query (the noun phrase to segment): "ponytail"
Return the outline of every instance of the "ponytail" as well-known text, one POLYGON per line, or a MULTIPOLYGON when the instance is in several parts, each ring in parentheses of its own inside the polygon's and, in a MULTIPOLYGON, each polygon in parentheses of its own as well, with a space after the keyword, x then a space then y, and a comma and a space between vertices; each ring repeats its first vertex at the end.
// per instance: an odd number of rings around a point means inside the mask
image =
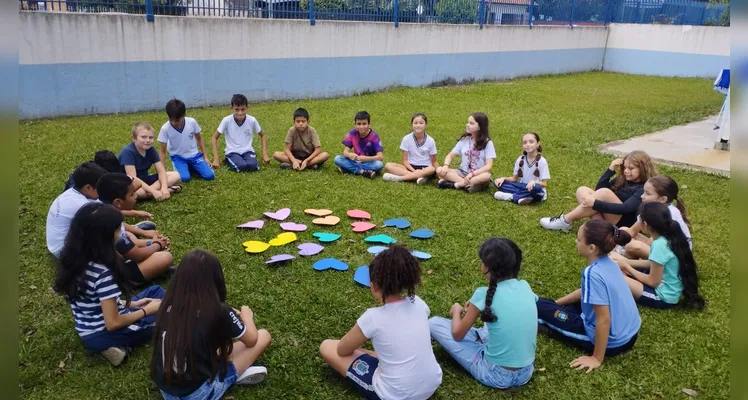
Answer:
POLYGON ((683 221, 685 222, 689 229, 692 229, 691 224, 687 216, 686 208, 685 204, 681 198, 676 198, 675 201, 675 207, 680 211, 683 221))

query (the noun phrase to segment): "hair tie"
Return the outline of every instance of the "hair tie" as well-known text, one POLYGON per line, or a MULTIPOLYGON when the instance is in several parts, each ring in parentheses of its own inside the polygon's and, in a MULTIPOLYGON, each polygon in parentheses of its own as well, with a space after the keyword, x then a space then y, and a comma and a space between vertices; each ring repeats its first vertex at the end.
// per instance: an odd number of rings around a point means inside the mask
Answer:
POLYGON ((618 227, 614 225, 614 235, 613 233, 614 238, 616 241, 618 240, 619 232, 620 231, 618 227))

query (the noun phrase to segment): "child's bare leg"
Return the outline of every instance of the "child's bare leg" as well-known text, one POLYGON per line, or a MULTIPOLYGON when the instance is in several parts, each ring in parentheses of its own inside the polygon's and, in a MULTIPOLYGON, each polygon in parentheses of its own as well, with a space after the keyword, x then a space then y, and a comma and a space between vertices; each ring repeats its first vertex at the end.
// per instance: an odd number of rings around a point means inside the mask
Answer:
POLYGON ((166 272, 169 267, 173 265, 173 257, 171 253, 167 251, 157 251, 145 260, 138 264, 138 267, 144 278, 149 281, 166 272))
POLYGON ((578 203, 581 204, 584 198, 588 197, 590 195, 594 195, 595 191, 592 189, 588 187, 584 186, 577 188, 575 195, 578 203))
POLYGON ((464 183, 465 179, 461 176, 460 175, 456 169, 448 169, 444 175, 439 177, 441 178, 441 179, 452 182, 456 183, 464 183))
POLYGON ((423 177, 428 177, 434 175, 436 170, 433 166, 429 166, 429 167, 413 171, 414 172, 409 172, 403 176, 403 181, 413 181, 423 177))
POLYGON ((637 240, 633 240, 625 246, 625 254, 627 258, 632 259, 648 259, 650 251, 650 246, 642 241, 637 240))
MULTIPOLYGON (((613 214, 601 214, 597 211, 591 208, 583 207, 581 204, 563 217, 569 223, 600 214, 608 221, 615 224, 620 220, 621 215, 613 214)), ((591 193, 597 200, 613 203, 621 203, 620 199, 609 189, 601 189, 591 193)), ((588 188, 582 187, 577 190, 577 197, 580 202, 584 198, 579 196, 584 194, 588 188)))
POLYGON ((469 180, 470 184, 470 186, 474 187, 487 186, 490 180, 490 174, 489 172, 485 172, 474 176, 469 180))
POLYGON ((329 159, 329 153, 325 152, 322 152, 307 162, 307 166, 311 166, 323 164, 325 162, 329 159))
POLYGON ((384 168, 386 172, 399 176, 404 176, 409 173, 409 172, 405 166, 401 164, 389 162, 385 164, 384 168))
POLYGON ((327 339, 320 346, 320 354, 325 362, 338 372, 341 376, 346 376, 348 369, 355 359, 364 354, 368 354, 376 357, 376 353, 361 349, 356 349, 351 355, 343 357, 339 356, 337 352, 338 340, 327 339))
POLYGON ((271 336, 268 331, 264 329, 260 329, 258 332, 258 338, 255 346, 249 348, 241 342, 234 342, 232 352, 229 358, 235 366, 238 375, 240 375, 250 367, 264 352, 269 346, 271 342, 271 336))
POLYGON ((637 300, 640 298, 643 292, 643 284, 640 282, 624 274, 624 279, 625 277, 626 282, 630 289, 634 298, 637 300))
POLYGON ((277 152, 273 153, 273 158, 277 161, 281 163, 286 163, 290 164, 291 162, 290 160, 284 152, 277 152))

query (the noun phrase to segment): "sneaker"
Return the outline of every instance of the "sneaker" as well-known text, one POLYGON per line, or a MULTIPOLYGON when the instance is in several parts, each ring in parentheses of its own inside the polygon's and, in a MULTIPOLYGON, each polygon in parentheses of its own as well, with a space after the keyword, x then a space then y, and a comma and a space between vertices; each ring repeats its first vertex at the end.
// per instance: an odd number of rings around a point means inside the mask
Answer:
POLYGON ((571 229, 572 224, 567 222, 563 218, 563 213, 556 217, 549 217, 541 218, 540 221, 541 226, 549 230, 559 230, 567 232, 571 229))
POLYGON ((438 183, 439 188, 444 189, 454 189, 455 187, 454 183, 450 181, 444 180, 443 180, 438 183))
POLYGON ((487 188, 488 187, 483 185, 477 186, 470 185, 467 189, 466 189, 468 193, 474 193, 486 190, 487 188))
POLYGON ((237 378, 236 385, 252 385, 260 383, 266 379, 268 372, 266 367, 262 366, 256 366, 252 365, 237 378))
POLYGON ((122 364, 126 358, 127 354, 126 350, 123 348, 115 347, 111 347, 101 352, 100 355, 110 363, 114 366, 118 366, 122 364))
POLYGON ((283 169, 290 169, 292 168, 292 164, 288 163, 280 163, 280 168, 283 169))
POLYGON ((527 205, 533 202, 533 198, 530 197, 527 197, 519 199, 517 203, 520 205, 527 205))
POLYGON ((511 201, 513 200, 513 196, 512 194, 499 191, 495 192, 494 197, 496 200, 503 201, 511 201))
POLYGON ((154 222, 150 221, 141 221, 133 226, 139 229, 148 231, 157 229, 156 228, 156 224, 154 222))
POLYGON ((320 167, 320 165, 316 164, 318 165, 313 165, 308 167, 307 169, 316 170, 318 170, 320 167))
POLYGON ((402 182, 402 177, 389 173, 385 173, 382 177, 383 181, 392 182, 402 182))
POLYGON ((427 177, 421 177, 416 180, 416 184, 419 185, 424 185, 428 183, 429 182, 429 178, 427 177))
POLYGON ((338 167, 338 171, 342 174, 345 174, 344 170, 340 167, 338 167))
POLYGON ((376 176, 376 171, 370 170, 361 170, 360 173, 360 175, 364 176, 370 179, 374 179, 376 176))

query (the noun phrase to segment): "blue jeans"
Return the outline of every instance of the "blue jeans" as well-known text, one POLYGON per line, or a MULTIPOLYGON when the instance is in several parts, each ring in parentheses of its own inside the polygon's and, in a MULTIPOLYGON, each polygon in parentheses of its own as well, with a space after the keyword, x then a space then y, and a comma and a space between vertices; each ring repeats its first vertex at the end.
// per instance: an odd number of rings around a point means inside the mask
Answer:
POLYGON ((513 202, 517 203, 521 198, 531 198, 535 201, 542 201, 544 196, 544 188, 539 184, 535 184, 531 191, 526 190, 527 185, 526 183, 514 182, 504 182, 498 189, 498 190, 505 193, 513 194, 513 202))
POLYGON ((213 180, 215 176, 213 169, 209 164, 205 162, 203 153, 198 152, 198 154, 191 158, 186 158, 176 155, 172 155, 170 158, 175 169, 179 174, 182 182, 187 182, 191 180, 190 172, 192 171, 205 180, 213 180))
POLYGON ((381 170, 384 165, 381 161, 377 161, 361 162, 351 160, 344 156, 339 155, 334 158, 335 164, 346 172, 353 174, 359 174, 361 170, 369 170, 377 172, 381 170))
POLYGON ((243 154, 235 153, 230 153, 226 155, 225 159, 230 169, 235 172, 256 171, 260 169, 260 167, 256 157, 256 152, 249 151, 243 154))
POLYGON ((180 397, 174 396, 162 391, 160 392, 165 400, 220 400, 227 390, 236 382, 238 377, 236 369, 233 363, 229 362, 228 369, 224 381, 219 381, 219 376, 216 376, 212 382, 206 380, 203 384, 193 392, 186 396, 180 397))
POLYGON ((510 370, 494 364, 484 359, 485 346, 489 340, 487 326, 480 329, 471 328, 461 342, 455 341, 451 332, 452 323, 450 319, 439 317, 431 317, 429 321, 431 337, 435 340, 464 368, 477 380, 488 387, 502 389, 524 385, 531 379, 535 368, 532 364, 517 370, 510 370))

